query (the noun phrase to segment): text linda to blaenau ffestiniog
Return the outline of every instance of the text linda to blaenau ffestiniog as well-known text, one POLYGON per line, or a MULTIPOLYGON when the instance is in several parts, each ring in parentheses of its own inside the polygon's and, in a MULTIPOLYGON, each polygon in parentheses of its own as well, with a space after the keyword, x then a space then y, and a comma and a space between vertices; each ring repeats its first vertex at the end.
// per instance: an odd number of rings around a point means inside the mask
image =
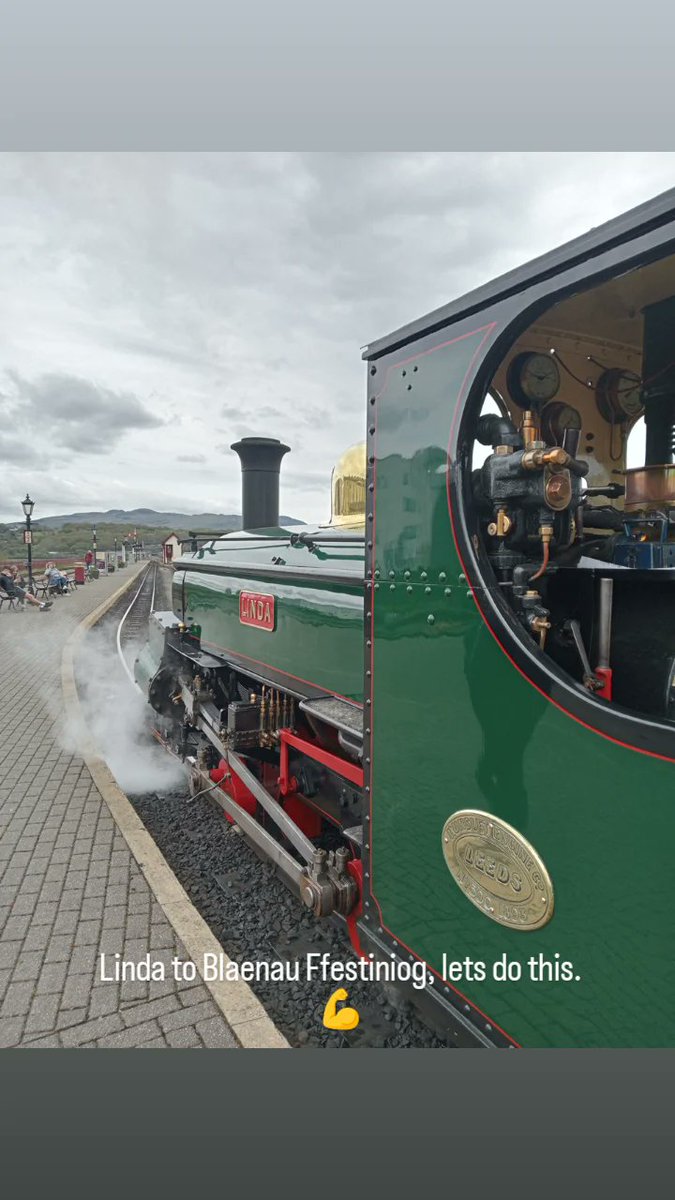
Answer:
POLYGON ((334 958, 328 953, 311 952, 294 960, 264 959, 233 961, 224 954, 206 952, 198 966, 193 960, 174 956, 167 963, 149 953, 139 959, 126 959, 120 954, 101 954, 99 958, 99 977, 102 982, 141 981, 160 981, 170 978, 180 982, 191 982, 200 977, 207 983, 243 981, 247 983, 317 981, 329 983, 362 981, 366 982, 407 983, 419 991, 434 979, 422 961, 407 962, 396 959, 375 960, 373 956, 345 961, 334 958))
POLYGON ((438 977, 448 983, 481 983, 487 980, 499 983, 516 983, 522 979, 542 983, 579 983, 581 979, 572 962, 564 959, 558 951, 546 957, 542 954, 528 956, 524 961, 510 957, 505 953, 488 962, 477 958, 452 959, 444 953, 440 971, 434 974, 425 963, 419 960, 408 961, 395 957, 375 959, 373 955, 344 961, 326 952, 312 952, 292 960, 245 959, 236 962, 223 953, 206 952, 198 966, 193 960, 174 956, 166 961, 149 953, 138 959, 126 959, 120 954, 101 954, 99 958, 99 978, 102 982, 159 981, 171 978, 179 982, 191 982, 201 978, 207 983, 242 981, 248 983, 318 981, 328 983, 378 982, 408 984, 418 991, 432 985, 438 977))

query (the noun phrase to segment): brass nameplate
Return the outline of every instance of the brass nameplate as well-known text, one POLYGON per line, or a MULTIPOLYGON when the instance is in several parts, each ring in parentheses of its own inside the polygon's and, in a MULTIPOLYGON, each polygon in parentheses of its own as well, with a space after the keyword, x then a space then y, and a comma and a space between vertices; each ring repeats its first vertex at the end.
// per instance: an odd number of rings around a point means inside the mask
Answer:
POLYGON ((468 809, 457 811, 448 818, 443 828, 442 847, 446 863, 455 881, 472 903, 491 919, 510 928, 529 932, 540 928, 551 919, 554 909, 554 895, 552 882, 543 861, 529 842, 514 828, 502 820, 488 813, 468 809))

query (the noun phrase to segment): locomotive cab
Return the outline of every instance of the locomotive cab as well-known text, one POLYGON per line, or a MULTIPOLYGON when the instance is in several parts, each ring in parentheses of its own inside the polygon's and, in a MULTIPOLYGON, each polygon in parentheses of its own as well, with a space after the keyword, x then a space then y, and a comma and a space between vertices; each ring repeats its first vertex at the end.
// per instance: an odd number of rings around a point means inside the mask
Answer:
POLYGON ((368 395, 366 585, 366 696, 370 719, 364 731, 364 784, 370 801, 362 941, 383 953, 415 951, 428 963, 436 1000, 491 1043, 539 1045, 673 1045, 675 1037, 672 876, 674 721, 672 690, 675 637, 670 605, 675 573, 673 430, 675 423, 675 192, 671 192, 367 345, 368 395), (528 975, 528 964, 566 960, 575 967, 569 987, 528 975), (522 978, 507 987, 489 970, 506 956, 522 966, 522 978), (489 973, 479 982, 446 969, 479 956, 489 973))
POLYGON ((547 662, 573 680, 580 692, 642 717, 671 723, 675 718, 675 625, 671 619, 675 564, 675 260, 672 255, 566 298, 529 323, 495 369, 479 413, 467 412, 462 454, 466 467, 465 501, 486 586, 509 623, 514 619, 547 662))

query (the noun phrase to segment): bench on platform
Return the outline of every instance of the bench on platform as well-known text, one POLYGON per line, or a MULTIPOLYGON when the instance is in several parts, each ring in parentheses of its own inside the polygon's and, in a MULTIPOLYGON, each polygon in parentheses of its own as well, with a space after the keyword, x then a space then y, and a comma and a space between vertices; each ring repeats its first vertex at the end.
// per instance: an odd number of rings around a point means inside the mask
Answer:
MULTIPOLYGON (((60 589, 55 585, 51 585, 43 581, 39 583, 34 582, 35 592, 36 597, 44 600, 51 596, 57 595, 61 594, 60 589)), ((64 590, 70 592, 76 590, 74 576, 64 572, 65 576, 67 580, 67 584, 64 590)))
POLYGON ((0 612, 3 606, 7 601, 9 609, 17 609, 17 597, 11 596, 2 589, 0 589, 0 612))

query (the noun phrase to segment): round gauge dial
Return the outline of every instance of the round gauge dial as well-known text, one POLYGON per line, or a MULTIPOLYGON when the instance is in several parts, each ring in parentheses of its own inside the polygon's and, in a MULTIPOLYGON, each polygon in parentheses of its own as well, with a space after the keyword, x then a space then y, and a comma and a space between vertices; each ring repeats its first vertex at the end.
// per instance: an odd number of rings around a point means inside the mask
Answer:
POLYGON ((624 423, 641 415, 644 409, 642 398, 642 387, 640 377, 634 373, 616 368, 603 371, 596 385, 596 403, 601 416, 611 424, 624 423))
POLYGON ((508 386, 514 400, 522 407, 546 403, 556 395, 560 385, 560 376, 558 366, 552 355, 534 352, 525 352, 516 356, 510 366, 508 374, 508 386))
POLYGON ((569 429, 581 432, 582 426, 581 414, 573 407, 562 402, 555 401, 545 406, 541 416, 542 439, 549 445, 558 446, 562 444, 564 433, 569 429))

